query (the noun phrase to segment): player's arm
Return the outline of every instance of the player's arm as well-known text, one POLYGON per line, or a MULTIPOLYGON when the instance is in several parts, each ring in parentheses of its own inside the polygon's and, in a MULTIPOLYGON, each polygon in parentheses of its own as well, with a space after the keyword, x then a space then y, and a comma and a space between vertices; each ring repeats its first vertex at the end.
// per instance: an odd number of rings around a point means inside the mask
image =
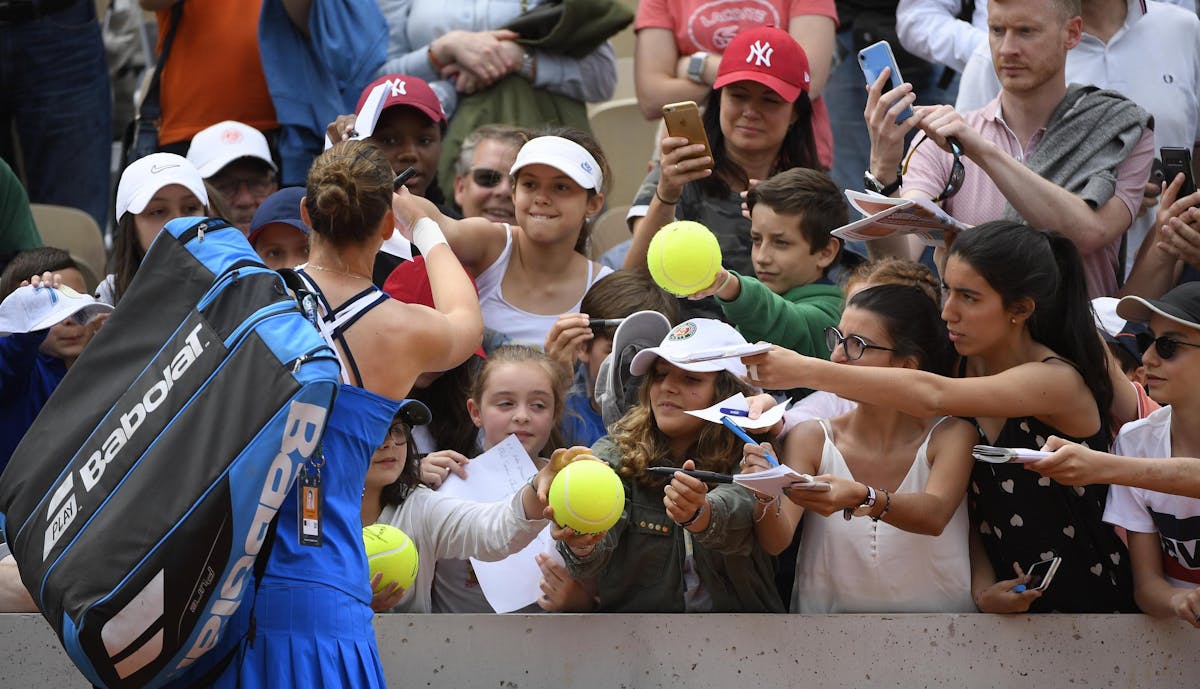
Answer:
POLYGON ((39 612, 38 607, 21 580, 19 571, 15 559, 9 555, 0 560, 0 612, 39 612))

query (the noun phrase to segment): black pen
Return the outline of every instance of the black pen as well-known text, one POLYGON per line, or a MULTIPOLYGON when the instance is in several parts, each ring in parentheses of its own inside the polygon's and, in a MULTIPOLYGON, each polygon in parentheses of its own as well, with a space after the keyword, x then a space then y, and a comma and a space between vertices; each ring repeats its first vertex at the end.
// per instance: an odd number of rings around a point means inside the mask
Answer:
POLYGON ((397 190, 408 180, 417 174, 416 168, 412 167, 408 167, 394 178, 393 185, 393 189, 397 190))
POLYGON ((707 483, 732 483, 733 480, 731 475, 701 470, 688 470, 671 467, 647 467, 648 471, 670 477, 679 472, 700 480, 707 483))

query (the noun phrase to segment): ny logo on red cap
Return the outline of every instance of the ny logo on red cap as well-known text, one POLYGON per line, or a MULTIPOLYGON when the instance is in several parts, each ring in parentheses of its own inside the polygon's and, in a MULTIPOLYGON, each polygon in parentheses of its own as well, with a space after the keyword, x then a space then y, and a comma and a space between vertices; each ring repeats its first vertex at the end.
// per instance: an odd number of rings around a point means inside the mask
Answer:
POLYGON ((750 47, 750 51, 746 58, 746 63, 750 63, 753 59, 756 67, 771 67, 771 58, 773 50, 769 42, 765 42, 757 39, 750 47))
POLYGON ((401 79, 397 79, 393 80, 388 80, 384 82, 390 90, 390 96, 395 97, 403 95, 407 95, 405 81, 401 79))

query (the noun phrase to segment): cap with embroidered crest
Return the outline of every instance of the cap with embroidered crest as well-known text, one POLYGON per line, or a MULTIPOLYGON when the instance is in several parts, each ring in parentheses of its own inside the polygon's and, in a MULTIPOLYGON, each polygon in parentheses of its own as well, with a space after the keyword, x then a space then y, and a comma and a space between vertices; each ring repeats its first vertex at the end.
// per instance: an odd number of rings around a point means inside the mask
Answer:
POLYGON ((808 58, 804 50, 792 36, 782 29, 770 25, 740 30, 723 53, 713 88, 719 89, 729 84, 741 81, 754 81, 771 89, 788 102, 795 102, 801 93, 809 90, 811 82, 808 58))
POLYGON ((230 120, 217 123, 202 130, 194 136, 189 146, 186 157, 206 179, 216 174, 228 164, 242 158, 250 158, 264 163, 273 170, 277 168, 271 157, 267 139, 259 130, 240 122, 230 120))
POLYGON ((532 164, 544 164, 559 170, 585 189, 600 191, 603 187, 603 173, 595 158, 581 145, 564 137, 549 135, 534 137, 522 146, 510 171, 511 175, 516 175, 520 169, 532 164))
POLYGON ((747 343, 743 336, 729 324, 713 319, 700 318, 686 321, 672 328, 658 346, 642 350, 630 361, 630 372, 634 375, 642 375, 650 371, 656 358, 661 358, 679 368, 694 372, 712 372, 724 370, 738 377, 746 376, 747 370, 738 358, 724 358, 701 361, 684 362, 688 355, 701 351, 708 351, 747 343))
POLYGON ((441 103, 436 94, 429 84, 419 77, 401 74, 389 74, 377 79, 367 86, 360 95, 355 111, 357 116, 354 128, 360 138, 371 137, 383 111, 394 106, 407 106, 415 108, 439 125, 447 121, 441 103))

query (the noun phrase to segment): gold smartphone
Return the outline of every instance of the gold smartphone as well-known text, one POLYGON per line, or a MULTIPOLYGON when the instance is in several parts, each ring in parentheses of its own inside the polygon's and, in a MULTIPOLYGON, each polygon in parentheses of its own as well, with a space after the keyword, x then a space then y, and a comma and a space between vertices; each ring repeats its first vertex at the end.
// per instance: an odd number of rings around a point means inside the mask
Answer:
POLYGON ((691 144, 703 144, 705 148, 704 152, 694 157, 712 156, 711 150, 698 105, 693 101, 686 101, 664 105, 662 109, 666 130, 670 136, 687 138, 691 144))

